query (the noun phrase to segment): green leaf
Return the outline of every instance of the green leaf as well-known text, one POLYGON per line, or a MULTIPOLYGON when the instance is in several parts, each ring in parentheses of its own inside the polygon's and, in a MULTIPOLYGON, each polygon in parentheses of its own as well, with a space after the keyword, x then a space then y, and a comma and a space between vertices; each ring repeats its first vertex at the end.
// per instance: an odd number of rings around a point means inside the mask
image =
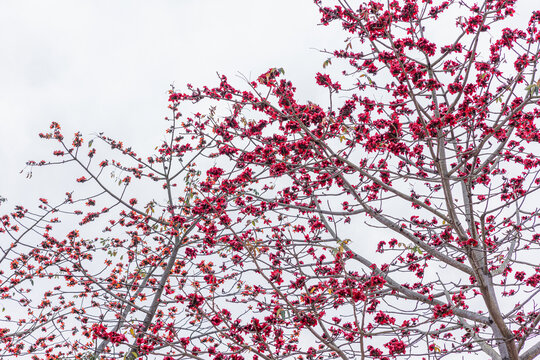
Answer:
POLYGON ((284 308, 279 308, 276 314, 277 316, 281 317, 281 319, 285 321, 288 316, 288 311, 283 309, 284 308))
POLYGON ((325 68, 330 65, 331 65, 332 61, 331 63, 331 58, 329 58, 323 62, 323 68, 325 68))
POLYGON ((534 83, 524 88, 527 90, 528 94, 532 94, 534 93, 538 94, 539 87, 540 86, 534 83))
POLYGON ((414 253, 417 253, 421 255, 423 254, 423 252, 419 246, 415 246, 409 249, 414 253))
POLYGON ((88 142, 88 147, 91 147, 93 143, 94 140, 93 139, 88 142))

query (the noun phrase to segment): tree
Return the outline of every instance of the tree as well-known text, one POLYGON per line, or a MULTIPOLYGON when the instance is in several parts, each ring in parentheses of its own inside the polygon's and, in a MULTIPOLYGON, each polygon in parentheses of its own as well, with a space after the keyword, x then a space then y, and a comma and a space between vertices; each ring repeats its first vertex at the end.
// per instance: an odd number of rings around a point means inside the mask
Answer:
POLYGON ((79 132, 67 141, 57 123, 40 137, 56 141, 55 160, 30 162, 29 166, 76 166, 78 187, 56 205, 42 197, 38 212, 19 207, 2 217, 0 295, 10 314, 2 318, 0 348, 4 355, 54 359, 184 359, 325 359, 456 358, 457 354, 479 354, 479 358, 529 360, 540 355, 540 311, 536 302, 540 284, 538 216, 539 165, 537 120, 540 82, 536 73, 540 42, 540 11, 533 12, 523 28, 513 28, 514 0, 487 0, 475 5, 456 1, 404 1, 325 4, 317 0, 324 26, 337 21, 349 35, 345 48, 332 52, 323 67, 344 63, 343 75, 316 74, 316 83, 328 90, 328 104, 302 103, 296 99, 294 85, 283 77, 284 69, 273 68, 239 89, 221 75, 216 88, 188 86, 186 91, 171 90, 167 138, 150 157, 140 157, 129 147, 100 133, 87 143, 79 132), (440 39, 439 25, 455 18, 455 35, 451 40, 440 39), (98 157, 93 139, 122 157, 122 161, 98 157))

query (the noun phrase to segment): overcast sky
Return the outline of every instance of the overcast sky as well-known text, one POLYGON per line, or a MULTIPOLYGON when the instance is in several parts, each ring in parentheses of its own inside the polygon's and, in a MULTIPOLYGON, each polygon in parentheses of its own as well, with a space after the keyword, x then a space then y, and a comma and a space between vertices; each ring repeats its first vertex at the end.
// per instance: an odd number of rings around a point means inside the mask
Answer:
MULTIPOLYGON (((327 92, 315 86, 314 77, 327 57, 316 49, 342 48, 346 34, 335 28, 318 26, 319 14, 311 0, 169 0, 153 1, 131 0, 1 0, 0 7, 0 156, 2 163, 0 182, 0 195, 9 198, 5 208, 10 208, 22 201, 29 205, 39 196, 59 195, 70 189, 75 176, 66 169, 36 169, 31 180, 19 173, 27 160, 50 159, 51 144, 39 139, 37 133, 46 131, 53 120, 59 122, 67 135, 79 130, 86 134, 103 132, 132 146, 140 155, 144 155, 160 143, 166 123, 162 120, 167 114, 167 92, 171 83, 181 89, 186 83, 214 85, 217 81, 216 71, 241 85, 241 80, 234 76, 241 73, 253 79, 271 67, 284 67, 288 79, 294 80, 300 100, 326 101, 327 92)), ((536 1, 524 0, 518 3, 518 15, 512 19, 515 24, 525 25, 536 1)), ((445 34, 446 26, 441 25, 440 37, 445 34)))
POLYGON ((301 98, 315 100, 326 93, 318 93, 314 83, 314 74, 322 69, 322 64, 326 57, 315 49, 340 47, 344 38, 342 33, 317 25, 319 17, 317 9, 310 0, 235 0, 107 1, 103 0, 81 1, 72 0, 54 1, 2 0, 0 5, 0 156, 2 163, 0 182, 0 195, 8 198, 7 207, 12 208, 16 203, 63 190, 73 179, 58 179, 66 174, 48 169, 36 169, 31 180, 19 173, 27 160, 50 159, 48 143, 38 138, 37 133, 46 131, 51 121, 58 121, 68 134, 80 130, 86 134, 102 131, 127 143, 146 150, 151 149, 160 142, 165 124, 162 120, 167 114, 167 92, 172 82, 179 88, 187 83, 212 85, 216 83, 216 71, 234 79, 238 72, 253 78, 271 67, 284 67, 287 77, 295 82, 301 98))

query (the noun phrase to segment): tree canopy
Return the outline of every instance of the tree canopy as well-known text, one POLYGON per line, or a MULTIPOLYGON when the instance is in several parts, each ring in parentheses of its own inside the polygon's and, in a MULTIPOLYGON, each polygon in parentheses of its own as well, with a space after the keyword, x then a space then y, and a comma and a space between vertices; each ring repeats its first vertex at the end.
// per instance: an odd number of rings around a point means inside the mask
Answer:
POLYGON ((0 298, 4 311, 0 320, 0 355, 38 359, 394 359, 455 359, 458 354, 476 354, 482 359, 532 360, 540 354, 540 311, 537 301, 540 289, 539 174, 539 85, 540 10, 529 14, 527 23, 515 24, 515 0, 485 0, 480 2, 412 0, 346 2, 316 0, 323 25, 338 24, 344 29, 345 45, 330 51, 314 81, 329 92, 325 104, 298 101, 295 87, 278 66, 237 86, 222 74, 215 86, 191 85, 170 91, 168 127, 154 154, 141 157, 134 148, 103 134, 67 136, 56 121, 40 137, 52 141, 56 148, 48 160, 29 161, 30 167, 73 166, 74 177, 64 200, 55 204, 43 197, 35 210, 18 206, 0 219, 0 298))

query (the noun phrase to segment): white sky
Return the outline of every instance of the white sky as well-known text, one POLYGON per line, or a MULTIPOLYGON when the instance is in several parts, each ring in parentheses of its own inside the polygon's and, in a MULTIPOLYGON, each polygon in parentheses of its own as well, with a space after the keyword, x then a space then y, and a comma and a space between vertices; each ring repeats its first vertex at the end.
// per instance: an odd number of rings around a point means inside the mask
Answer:
POLYGON ((187 83, 215 85, 217 81, 216 70, 234 80, 238 72, 253 78, 271 67, 284 67, 287 77, 295 82, 300 98, 316 100, 326 96, 314 87, 314 74, 321 69, 326 56, 315 49, 341 47, 345 34, 317 25, 319 17, 317 9, 310 0, 227 0, 176 0, 150 1, 128 0, 105 1, 53 0, 44 1, 2 0, 0 4, 0 128, 0 158, 2 162, 0 181, 0 195, 9 198, 3 212, 20 202, 31 204, 38 197, 68 191, 75 177, 68 172, 64 173, 48 168, 34 170, 32 179, 26 179, 25 173, 19 174, 27 160, 51 159, 51 144, 38 138, 38 132, 45 132, 52 121, 60 122, 67 136, 80 129, 84 135, 102 131, 134 147, 142 155, 159 143, 166 125, 162 120, 167 114, 167 92, 172 82, 179 88, 187 83))
MULTIPOLYGON (((335 27, 318 26, 319 16, 318 10, 311 0, 161 0, 153 1, 131 0, 0 0, 0 162, 0 195, 8 199, 8 203, 0 203, 0 213, 5 213, 20 203, 34 210, 39 197, 63 200, 65 192, 74 190, 76 178, 85 174, 71 165, 34 169, 32 179, 26 179, 26 172, 20 173, 28 160, 53 159, 54 142, 39 139, 38 133, 47 131, 50 123, 55 120, 61 124, 66 137, 79 130, 86 135, 102 131, 132 147, 141 156, 149 154, 161 142, 166 124, 162 119, 170 114, 167 108, 168 91, 171 82, 181 89, 186 83, 211 86, 217 84, 216 70, 242 87, 242 80, 235 75, 241 73, 253 79, 271 67, 282 67, 298 89, 297 94, 300 100, 309 100, 326 104, 327 91, 315 85, 314 77, 317 71, 331 72, 342 69, 341 65, 322 70, 322 64, 327 57, 316 49, 343 48, 347 34, 335 27)), ((536 1, 523 0, 518 3, 518 13, 509 23, 525 26, 536 1)), ((442 31, 434 35, 441 37, 449 36, 447 26, 453 26, 451 21, 440 25, 442 31)), ((363 235, 375 235, 376 229, 365 227, 363 235)))
MULTIPOLYGON (((0 126, 0 195, 9 198, 3 212, 20 202, 30 205, 36 197, 67 192, 75 177, 69 169, 35 169, 30 180, 20 173, 28 160, 51 159, 51 144, 38 138, 38 132, 45 132, 52 121, 60 122, 67 136, 78 130, 87 135, 101 131, 130 145, 141 155, 146 155, 161 141, 166 124, 162 120, 167 114, 167 92, 171 83, 181 89, 187 82, 196 85, 214 85, 217 81, 216 71, 241 84, 238 73, 254 78, 271 67, 284 67, 287 77, 295 83, 300 100, 327 101, 327 92, 313 84, 316 71, 323 71, 322 64, 327 57, 316 49, 342 48, 347 34, 335 28, 318 26, 319 14, 312 0, 143 0, 0 0, 0 126)), ((512 22, 525 24, 536 1, 523 0, 518 3, 518 14, 512 22)))

